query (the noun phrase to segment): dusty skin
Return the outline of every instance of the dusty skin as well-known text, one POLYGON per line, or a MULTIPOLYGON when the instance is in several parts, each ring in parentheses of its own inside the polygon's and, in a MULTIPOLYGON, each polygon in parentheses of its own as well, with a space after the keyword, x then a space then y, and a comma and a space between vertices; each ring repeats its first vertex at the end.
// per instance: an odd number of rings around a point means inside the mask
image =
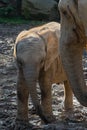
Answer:
MULTIPOLYGON (((0 130, 13 130, 13 127, 12 129, 15 119, 17 110, 16 95, 16 83, 17 75, 16 66, 14 62, 13 55, 13 50, 14 42, 16 38, 20 31, 31 28, 33 26, 29 25, 7 25, 2 25, 1 23, 0 28, 0 130)), ((68 120, 62 120, 62 111, 64 111, 63 103, 64 99, 64 89, 62 84, 58 85, 54 85, 52 88, 52 95, 53 101, 52 99, 53 112, 54 114, 57 118, 59 122, 58 121, 58 125, 46 126, 43 127, 45 128, 37 128, 37 130, 45 130, 49 129, 51 130, 55 128, 57 130, 57 129, 62 130, 66 128, 66 130, 78 130, 76 129, 82 130, 86 130, 87 128, 86 122, 87 120, 87 108, 81 106, 75 98, 75 97, 73 98, 74 102, 74 117, 72 121, 68 120)), ((36 114, 30 99, 29 104, 29 119, 32 124, 40 127, 40 119, 36 114)), ((87 77, 87 62, 86 53, 83 61, 85 78, 87 77)), ((40 97, 40 92, 38 88, 38 94, 40 97)), ((30 130, 28 127, 26 130, 30 130)))
MULTIPOLYGON (((84 16, 83 18, 79 16, 79 0, 60 0, 59 4, 59 8, 61 16, 61 31, 59 46, 60 54, 63 65, 70 83, 74 94, 80 103, 82 105, 86 107, 87 107, 87 86, 86 86, 83 73, 82 58, 84 47, 86 47, 87 41, 87 37, 86 30, 87 30, 86 26, 84 26, 83 20, 85 21, 87 19, 83 19, 85 18, 84 16), (67 32, 66 30, 67 28, 67 32)), ((85 0, 83 3, 83 8, 85 5, 85 0)), ((87 7, 87 2, 86 5, 87 7)))
POLYGON ((30 94, 32 101, 36 109, 37 113, 46 124, 54 122, 56 120, 52 112, 52 104, 51 87, 53 83, 63 83, 64 81, 65 91, 65 99, 64 106, 65 104, 65 109, 67 112, 72 109, 73 109, 72 96, 72 91, 62 65, 60 56, 59 51, 59 46, 60 28, 60 24, 59 24, 56 22, 50 22, 46 24, 45 24, 42 26, 37 27, 30 30, 23 31, 18 35, 14 48, 14 55, 17 63, 18 69, 17 89, 17 98, 18 105, 17 112, 17 120, 22 120, 22 122, 28 121, 28 104, 27 106, 28 99, 29 94, 30 94), (37 94, 36 88, 37 80, 39 84, 41 92, 41 105, 40 105, 37 94))

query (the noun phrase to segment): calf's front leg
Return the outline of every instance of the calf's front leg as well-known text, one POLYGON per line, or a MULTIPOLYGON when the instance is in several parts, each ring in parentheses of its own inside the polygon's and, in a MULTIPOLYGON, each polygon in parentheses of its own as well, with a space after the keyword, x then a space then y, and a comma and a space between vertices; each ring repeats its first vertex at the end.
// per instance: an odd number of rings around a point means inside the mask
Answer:
POLYGON ((19 68, 18 70, 17 85, 17 113, 16 120, 14 128, 14 130, 20 130, 18 129, 24 130, 26 128, 31 128, 34 126, 28 122, 28 101, 29 93, 29 89, 26 84, 25 79, 24 77, 22 68, 19 68))
POLYGON ((48 119, 48 121, 49 119, 51 123, 52 122, 56 121, 56 119, 54 115, 53 117, 52 106, 52 95, 51 88, 52 84, 50 79, 49 76, 49 72, 47 75, 43 74, 45 75, 41 76, 39 84, 40 84, 41 92, 41 103, 44 111, 48 119))

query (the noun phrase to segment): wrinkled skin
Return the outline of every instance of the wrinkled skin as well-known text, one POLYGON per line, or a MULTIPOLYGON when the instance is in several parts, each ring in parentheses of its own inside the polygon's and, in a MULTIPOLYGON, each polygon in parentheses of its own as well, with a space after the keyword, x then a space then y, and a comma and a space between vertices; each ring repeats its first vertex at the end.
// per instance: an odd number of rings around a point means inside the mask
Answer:
POLYGON ((87 87, 84 80, 83 70, 82 63, 82 56, 84 48, 87 46, 86 43, 87 45, 87 14, 86 16, 87 10, 87 1, 85 0, 81 1, 75 0, 60 0, 59 5, 60 12, 61 18, 61 30, 59 46, 60 54, 62 62, 63 65, 72 88, 74 94, 78 100, 82 105, 87 107, 87 87))
POLYGON ((60 30, 60 26, 59 24, 55 22, 51 22, 40 27, 34 28, 30 30, 21 32, 17 37, 14 49, 14 55, 17 63, 18 69, 17 88, 17 100, 18 104, 17 111, 17 120, 21 120, 25 122, 28 122, 28 103, 29 93, 30 95, 33 103, 37 111, 37 113, 45 123, 50 123, 54 121, 55 121, 55 119, 52 112, 52 104, 51 87, 53 83, 59 83, 64 82, 65 88, 65 103, 64 101, 65 108, 68 112, 69 109, 72 109, 73 104, 72 103, 72 91, 70 86, 63 68, 61 63, 61 59, 60 59, 58 46, 59 40, 60 30), (41 91, 41 106, 38 98, 36 88, 36 84, 38 80, 38 84, 39 83, 41 91))

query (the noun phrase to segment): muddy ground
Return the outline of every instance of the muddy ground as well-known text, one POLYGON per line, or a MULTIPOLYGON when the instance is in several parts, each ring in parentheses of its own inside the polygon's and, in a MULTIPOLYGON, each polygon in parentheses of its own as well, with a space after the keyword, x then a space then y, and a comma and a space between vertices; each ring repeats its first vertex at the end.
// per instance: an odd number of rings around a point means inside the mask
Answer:
MULTIPOLYGON (((31 24, 13 25, 5 24, 0 24, 0 130, 13 130, 13 127, 12 127, 15 121, 16 113, 17 109, 16 96, 16 84, 17 72, 15 62, 13 56, 13 50, 15 39, 18 34, 21 30, 27 29, 33 27, 33 25, 31 24)), ((77 101, 75 97, 73 97, 74 103, 74 115, 71 120, 66 119, 66 121, 64 118, 62 113, 64 110, 63 102, 64 100, 64 93, 63 84, 59 84, 61 85, 54 85, 52 86, 53 104, 53 112, 56 117, 57 117, 58 121, 57 125, 53 125, 49 126, 48 125, 44 126, 41 126, 40 123, 41 122, 40 118, 36 115, 35 110, 31 102, 29 102, 29 116, 30 122, 34 125, 42 127, 36 129, 40 130, 38 129, 51 130, 87 130, 87 108, 80 105, 78 101, 77 101)), ((85 79, 87 76, 87 55, 85 54, 83 61, 83 65, 84 69, 85 79)))

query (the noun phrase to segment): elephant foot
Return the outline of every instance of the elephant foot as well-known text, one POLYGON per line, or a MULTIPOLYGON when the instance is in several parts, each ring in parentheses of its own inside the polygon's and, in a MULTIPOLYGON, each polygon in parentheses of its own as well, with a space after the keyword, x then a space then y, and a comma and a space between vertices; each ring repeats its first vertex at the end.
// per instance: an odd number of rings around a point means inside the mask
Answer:
POLYGON ((48 123, 55 123, 57 121, 55 116, 51 115, 48 115, 47 117, 48 123))
POLYGON ((52 123, 56 122, 56 120, 55 116, 51 115, 46 115, 47 123, 45 123, 42 119, 41 121, 41 125, 52 123))
POLYGON ((20 120, 16 119, 14 126, 14 129, 12 130, 32 130, 33 126, 32 124, 31 124, 27 121, 20 120))
POLYGON ((63 112, 62 113, 62 119, 67 121, 70 120, 68 121, 73 121, 74 117, 74 114, 73 109, 69 109, 63 112))

